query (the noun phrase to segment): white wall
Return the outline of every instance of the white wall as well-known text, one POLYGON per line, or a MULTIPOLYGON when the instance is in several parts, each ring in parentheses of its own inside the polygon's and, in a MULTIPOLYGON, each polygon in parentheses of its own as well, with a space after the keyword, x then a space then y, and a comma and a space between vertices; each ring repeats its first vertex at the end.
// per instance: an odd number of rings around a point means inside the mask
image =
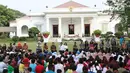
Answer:
MULTIPOLYGON (((10 23, 11 28, 12 26, 16 26, 17 28, 17 36, 22 37, 27 37, 30 35, 22 34, 21 31, 22 26, 26 25, 28 28, 35 27, 38 25, 41 25, 41 32, 45 31, 46 29, 45 20, 44 22, 45 18, 42 16, 33 17, 29 17, 25 16, 27 17, 23 17, 15 20, 18 22, 14 23, 10 23)), ((10 37, 14 36, 11 34, 13 33, 9 34, 13 36, 10 37)))

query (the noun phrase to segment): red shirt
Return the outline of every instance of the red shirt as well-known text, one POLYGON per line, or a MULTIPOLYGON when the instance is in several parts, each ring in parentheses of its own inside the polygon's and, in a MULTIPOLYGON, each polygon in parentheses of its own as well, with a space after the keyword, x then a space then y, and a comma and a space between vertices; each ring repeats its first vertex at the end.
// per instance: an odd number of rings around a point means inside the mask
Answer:
POLYGON ((29 59, 28 58, 24 58, 23 61, 23 63, 25 67, 29 67, 29 59))
POLYGON ((42 73, 44 69, 44 66, 42 65, 37 65, 35 70, 36 72, 37 73, 42 73))

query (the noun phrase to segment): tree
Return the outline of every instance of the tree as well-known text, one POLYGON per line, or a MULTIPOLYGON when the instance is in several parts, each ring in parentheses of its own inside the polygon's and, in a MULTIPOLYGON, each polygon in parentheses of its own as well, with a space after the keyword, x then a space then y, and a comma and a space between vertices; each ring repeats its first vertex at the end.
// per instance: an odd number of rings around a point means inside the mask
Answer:
POLYGON ((11 9, 6 6, 0 5, 0 26, 3 26, 1 27, 5 26, 9 26, 9 21, 15 20, 16 18, 24 16, 25 14, 22 13, 16 10, 11 9))
POLYGON ((119 24, 118 22, 119 28, 117 28, 121 31, 128 31, 128 24, 130 24, 130 0, 107 0, 107 5, 110 6, 109 12, 112 14, 112 19, 114 19, 117 15, 120 20, 119 24))
POLYGON ((31 38, 36 37, 36 33, 37 35, 40 31, 35 27, 31 27, 33 28, 30 28, 28 32, 29 32, 29 37, 31 38))

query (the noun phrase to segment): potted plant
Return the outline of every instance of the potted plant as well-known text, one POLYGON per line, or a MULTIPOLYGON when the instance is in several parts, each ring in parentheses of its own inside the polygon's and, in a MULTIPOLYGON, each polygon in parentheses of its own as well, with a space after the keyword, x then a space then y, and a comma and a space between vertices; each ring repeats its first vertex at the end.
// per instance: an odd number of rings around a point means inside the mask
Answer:
POLYGON ((48 37, 50 34, 50 32, 43 32, 43 36, 46 38, 48 38, 48 37))
POLYGON ((99 30, 95 30, 94 33, 95 36, 98 37, 101 35, 101 31, 99 30))

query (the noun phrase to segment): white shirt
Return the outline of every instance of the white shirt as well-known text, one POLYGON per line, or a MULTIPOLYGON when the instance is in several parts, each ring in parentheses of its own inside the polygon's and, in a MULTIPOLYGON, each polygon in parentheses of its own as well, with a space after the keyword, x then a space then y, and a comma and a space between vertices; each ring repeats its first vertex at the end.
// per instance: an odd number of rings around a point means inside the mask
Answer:
POLYGON ((6 68, 7 68, 7 64, 3 63, 5 62, 0 62, 0 73, 2 73, 5 67, 6 68))
POLYGON ((59 69, 63 71, 61 72, 64 73, 64 66, 61 64, 59 63, 55 65, 55 73, 57 73, 58 68, 59 69))
POLYGON ((104 67, 102 73, 106 73, 107 69, 108 68, 104 67))
POLYGON ((83 73, 83 64, 78 64, 77 67, 76 71, 78 72, 76 73, 83 73))
POLYGON ((60 48, 61 51, 65 51, 65 49, 64 45, 61 45, 60 48))

